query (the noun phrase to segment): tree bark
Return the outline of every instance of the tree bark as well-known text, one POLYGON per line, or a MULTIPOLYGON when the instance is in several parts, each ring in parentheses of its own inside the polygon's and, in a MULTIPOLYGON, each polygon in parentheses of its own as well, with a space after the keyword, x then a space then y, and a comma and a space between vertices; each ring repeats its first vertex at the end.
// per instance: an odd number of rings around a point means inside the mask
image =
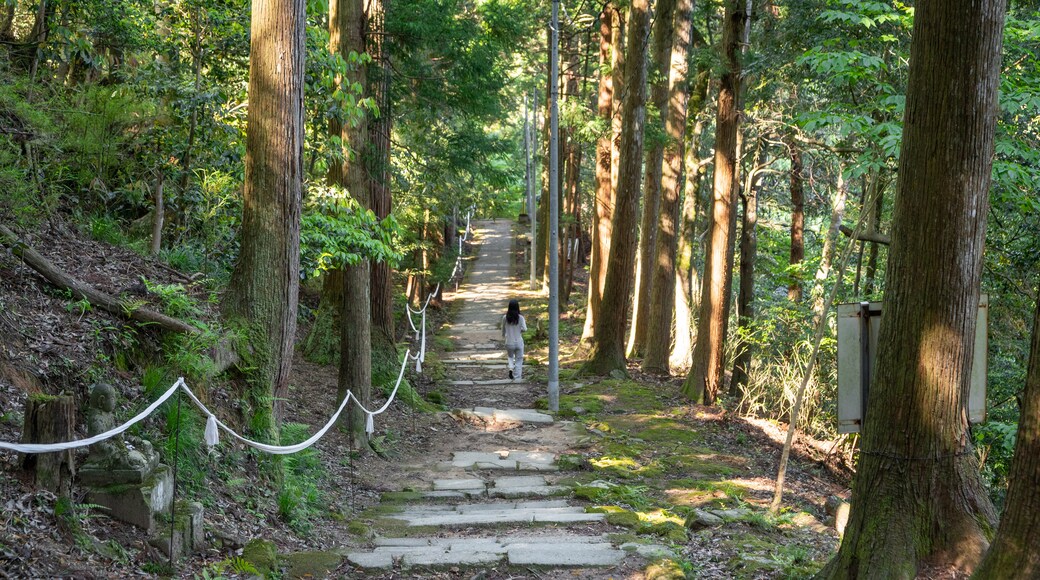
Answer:
MULTIPOLYGON (((390 89, 391 75, 390 48, 384 35, 386 14, 390 7, 390 0, 374 0, 369 9, 369 34, 367 39, 368 51, 374 60, 369 65, 373 74, 368 75, 371 96, 377 101, 379 113, 369 124, 369 139, 372 159, 369 164, 369 193, 371 208, 379 220, 386 219, 390 215, 392 207, 392 195, 388 173, 390 165, 390 135, 392 124, 390 89)), ((385 261, 371 264, 371 277, 372 339, 374 348, 393 353, 396 361, 395 329, 393 311, 393 281, 390 266, 385 261)))
MULTIPOLYGON (((670 369, 685 372, 689 370, 693 344, 693 330, 692 313, 693 305, 699 302, 699 291, 700 285, 694 262, 694 249, 697 244, 696 226, 697 222, 699 192, 703 173, 701 165, 698 161, 703 123, 698 117, 706 102, 709 77, 707 65, 701 61, 691 89, 687 117, 689 142, 686 148, 684 168, 685 178, 682 208, 682 218, 678 239, 677 258, 674 341, 669 359, 670 369)), ((696 29, 692 28, 693 48, 701 48, 705 42, 696 29)))
POLYGON ((605 132, 597 140, 596 190, 593 210, 591 214, 591 244, 586 315, 582 336, 582 342, 593 338, 594 323, 599 311, 606 271, 606 258, 609 251, 611 231, 611 213, 614 205, 613 188, 611 182, 611 169, 613 93, 613 71, 607 68, 611 63, 613 22, 618 17, 614 3, 607 3, 600 16, 600 73, 597 106, 598 115, 605 121, 605 132))
POLYGON ((230 280, 223 308, 230 318, 244 321, 252 348, 250 390, 246 398, 251 408, 250 423, 256 433, 272 436, 288 391, 288 379, 292 361, 298 302, 301 199, 303 178, 303 109, 305 0, 253 0, 251 13, 249 99, 240 253, 230 280))
POLYGON ((702 287, 697 337, 692 358, 691 370, 683 386, 684 395, 705 404, 714 404, 723 380, 724 349, 728 322, 727 308, 732 285, 733 221, 737 191, 735 187, 737 136, 739 125, 737 100, 740 90, 741 67, 739 48, 746 16, 743 4, 738 0, 725 0, 726 14, 722 43, 723 61, 726 69, 720 81, 716 122, 716 145, 712 207, 702 287))
POLYGON ((793 302, 800 302, 802 298, 801 265, 804 259, 804 189, 802 175, 803 168, 802 161, 802 154, 799 144, 793 138, 788 140, 791 159, 790 186, 791 206, 790 243, 790 257, 789 261, 792 279, 788 289, 788 299, 793 302))
MULTIPOLYGON (((372 360, 372 325, 370 285, 371 273, 368 259, 363 259, 359 264, 343 266, 343 298, 340 311, 340 357, 338 394, 341 400, 349 389, 364 407, 371 403, 372 360)), ((343 187, 364 208, 371 207, 369 180, 363 159, 368 142, 368 119, 364 116, 355 124, 332 121, 329 131, 339 136, 343 145, 342 162, 331 164, 328 180, 343 187)), ((329 20, 330 32, 330 51, 334 54, 348 55, 352 52, 363 53, 366 48, 365 40, 366 20, 364 0, 336 0, 330 4, 329 20)), ((366 416, 353 400, 349 405, 347 428, 350 432, 356 449, 368 449, 368 439, 365 430, 366 416)), ((346 86, 367 86, 367 73, 365 65, 359 63, 348 71, 344 78, 338 80, 346 86)))
POLYGON ((616 370, 626 372, 625 353, 625 333, 632 282, 632 273, 635 250, 635 231, 641 175, 646 99, 646 85, 647 71, 645 59, 649 29, 649 9, 647 0, 632 0, 627 43, 628 51, 624 85, 627 91, 623 99, 621 153, 617 196, 612 218, 613 230, 601 311, 595 326, 595 347, 584 367, 587 372, 604 375, 616 370))
POLYGON ((155 256, 160 252, 162 240, 162 232, 164 221, 164 185, 165 181, 163 171, 160 169, 157 174, 154 193, 154 206, 152 236, 150 247, 150 253, 155 256))
POLYGON ((971 373, 993 152, 1005 4, 1000 0, 965 3, 958 0, 927 0, 916 3, 904 125, 887 281, 885 315, 878 339, 878 353, 862 432, 860 462, 854 481, 849 522, 838 553, 819 576, 826 578, 913 578, 923 565, 952 566, 968 572, 980 562, 987 545, 986 533, 994 527, 995 513, 980 480, 965 410, 971 373))
MULTIPOLYGON (((877 269, 879 249, 879 245, 875 243, 870 246, 865 274, 864 297, 871 297, 875 292, 875 288, 877 281, 877 269)), ((877 193, 877 198, 875 202, 874 214, 871 222, 873 231, 878 231, 882 220, 883 210, 884 194, 885 188, 880 188, 877 193)))
POLYGON ((764 170, 766 166, 766 152, 763 144, 759 143, 756 164, 748 174, 747 179, 748 184, 741 193, 742 217, 740 248, 739 282, 737 306, 738 325, 736 354, 730 386, 730 395, 739 396, 748 383, 750 369, 753 357, 753 344, 749 337, 754 320, 754 274, 757 255, 757 207, 758 195, 763 183, 764 170))
MULTIPOLYGON (((642 365, 643 371, 664 374, 668 373, 673 314, 675 309, 675 291, 677 238, 680 213, 680 196, 684 169, 687 114, 690 87, 688 76, 688 57, 691 44, 693 0, 678 0, 672 24, 672 49, 670 53, 667 100, 669 104, 665 118, 666 145, 662 153, 661 201, 654 256, 654 271, 650 295, 650 311, 654 314, 649 317, 646 334, 646 345, 642 365)), ((682 330, 676 329, 677 336, 682 330)))
MULTIPOLYGON (((38 443, 45 444, 71 441, 75 439, 76 413, 75 399, 71 396, 50 397, 38 395, 29 397, 26 405, 23 423, 22 443, 38 443)), ((35 454, 25 454, 22 459, 22 468, 33 472, 35 486, 55 493, 60 496, 69 497, 73 477, 75 473, 74 455, 72 449, 58 452, 35 454)))
MULTIPOLYGON (((664 139, 654 139, 647 145, 645 162, 646 172, 636 269, 633 315, 627 349, 627 356, 639 357, 643 355, 650 315, 652 286, 654 277, 654 261, 658 223, 660 219, 661 194, 663 166, 664 139)), ((674 32, 673 23, 677 0, 658 0, 656 4, 652 34, 654 41, 651 67, 653 72, 651 96, 657 115, 651 117, 651 122, 663 127, 667 120, 669 108, 669 73, 674 32)))
POLYGON ((1038 300, 1034 318, 1029 362, 1024 393, 1021 398, 1021 409, 1014 457, 1011 467, 1008 491, 1005 508, 997 533, 989 550, 973 577, 981 580, 1028 579, 1040 576, 1040 302, 1038 300))
POLYGON ((827 280, 830 274, 832 262, 840 226, 844 213, 848 190, 846 181, 844 179, 844 163, 839 165, 839 173, 837 177, 837 186, 832 206, 830 222, 821 253, 821 260, 815 276, 815 283, 811 293, 813 302, 813 327, 821 323, 824 315, 824 306, 827 280))
MULTIPOLYGON (((565 150, 566 164, 561 163, 560 167, 565 169, 565 179, 560 190, 563 199, 560 206, 562 215, 572 218, 561 229, 560 259, 561 271, 559 298, 561 304, 568 304, 572 285, 574 265, 578 260, 573 241, 579 238, 580 226, 580 198, 579 194, 580 170, 582 157, 581 144, 576 136, 576 127, 568 126, 566 132, 565 150)), ((568 58, 568 65, 564 75, 564 93, 567 103, 579 100, 580 46, 577 34, 572 34, 565 47, 568 58)))

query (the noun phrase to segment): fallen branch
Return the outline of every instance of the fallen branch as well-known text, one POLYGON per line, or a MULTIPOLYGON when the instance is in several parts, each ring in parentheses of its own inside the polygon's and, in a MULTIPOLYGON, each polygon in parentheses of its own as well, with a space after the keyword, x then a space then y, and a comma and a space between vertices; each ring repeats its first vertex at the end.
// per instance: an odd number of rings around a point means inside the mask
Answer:
POLYGON ((866 232, 861 232, 854 235, 852 229, 842 224, 839 228, 843 234, 856 240, 879 243, 885 245, 891 245, 891 237, 887 235, 872 231, 866 232))
POLYGON ((196 334, 199 330, 181 320, 176 319, 108 294, 72 277, 60 269, 24 242, 13 231, 0 224, 0 243, 10 248, 11 252, 55 286, 70 291, 76 299, 86 300, 92 304, 113 314, 131 319, 146 324, 154 324, 171 331, 196 334))

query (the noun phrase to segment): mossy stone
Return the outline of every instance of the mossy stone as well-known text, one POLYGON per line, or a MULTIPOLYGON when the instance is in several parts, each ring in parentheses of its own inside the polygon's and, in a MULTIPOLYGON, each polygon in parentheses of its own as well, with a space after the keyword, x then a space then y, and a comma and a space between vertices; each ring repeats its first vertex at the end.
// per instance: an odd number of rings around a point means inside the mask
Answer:
POLYGON ((290 554, 281 558, 286 570, 286 578, 320 578, 325 577, 332 571, 339 567, 343 560, 342 556, 329 552, 309 551, 290 554))
POLYGON ((606 521, 611 524, 630 528, 638 526, 641 522, 639 516, 633 512, 625 510, 621 510, 616 512, 607 514, 606 521))
POLYGON ((248 542, 243 549, 242 558, 254 566, 258 572, 265 577, 272 575, 277 569, 277 549, 275 544, 271 541, 260 539, 253 539, 248 542))

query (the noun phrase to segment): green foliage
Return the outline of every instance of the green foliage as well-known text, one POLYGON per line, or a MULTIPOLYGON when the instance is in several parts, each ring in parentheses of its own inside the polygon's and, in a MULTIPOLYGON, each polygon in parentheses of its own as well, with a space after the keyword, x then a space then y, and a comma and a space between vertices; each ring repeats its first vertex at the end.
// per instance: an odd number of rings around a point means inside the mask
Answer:
POLYGON ((310 275, 317 276, 320 272, 359 263, 363 259, 396 264, 402 256, 393 247, 398 231, 396 219, 392 216, 380 221, 371 210, 361 208, 354 198, 337 186, 329 186, 313 193, 301 225, 301 269, 310 275))
MULTIPOLYGON (((319 488, 319 481, 325 477, 325 470, 317 451, 312 447, 290 455, 283 456, 283 480, 277 495, 278 515, 299 533, 308 533, 313 525, 312 521, 326 506, 324 497, 319 488)), ((285 423, 281 429, 281 444, 292 445, 306 440, 310 435, 308 425, 296 423, 285 423)))

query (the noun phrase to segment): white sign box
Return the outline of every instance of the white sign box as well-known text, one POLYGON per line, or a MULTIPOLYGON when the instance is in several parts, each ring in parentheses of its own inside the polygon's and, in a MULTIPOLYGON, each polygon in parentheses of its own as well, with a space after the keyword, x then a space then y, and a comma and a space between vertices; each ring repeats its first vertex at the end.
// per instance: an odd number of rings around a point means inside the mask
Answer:
MULTIPOLYGON (((838 405, 838 433, 859 433, 862 423, 864 405, 873 371, 883 302, 864 302, 837 305, 838 405)), ((988 295, 982 294, 980 300, 975 337, 974 355, 968 405, 968 417, 971 422, 978 423, 986 420, 986 381, 988 362, 988 295)))

